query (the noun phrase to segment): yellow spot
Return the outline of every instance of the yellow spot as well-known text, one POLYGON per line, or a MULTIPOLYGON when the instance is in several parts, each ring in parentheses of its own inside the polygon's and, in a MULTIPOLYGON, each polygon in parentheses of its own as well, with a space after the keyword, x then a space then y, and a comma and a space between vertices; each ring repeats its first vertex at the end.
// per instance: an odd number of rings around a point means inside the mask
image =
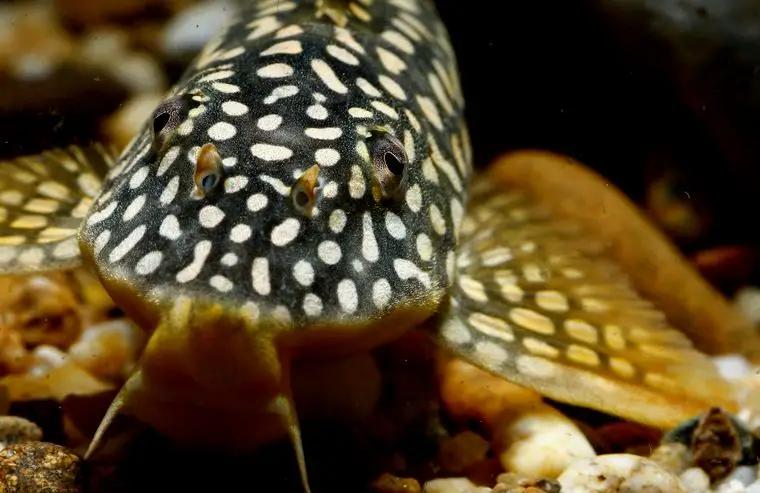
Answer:
POLYGON ((364 9, 355 2, 350 2, 349 7, 350 11, 360 20, 367 22, 371 21, 371 15, 364 9))
POLYGON ((31 212, 42 214, 47 214, 55 212, 59 208, 60 204, 58 201, 50 199, 33 198, 24 205, 24 210, 31 212))
POLYGON ((513 331, 506 321, 499 318, 494 317, 481 313, 473 313, 469 315, 468 320, 469 324, 474 328, 484 334, 508 342, 513 342, 515 338, 513 331))
POLYGON ((615 325, 606 325, 604 328, 604 334, 605 344, 612 349, 620 351, 624 350, 626 347, 626 342, 622 330, 619 326, 615 325))
POLYGON ((46 181, 41 184, 37 189, 39 194, 53 199, 64 201, 68 200, 70 197, 70 192, 68 188, 59 183, 55 182, 46 181))
POLYGON ((513 303, 521 303, 524 294, 522 289, 518 286, 514 284, 509 285, 505 285, 501 287, 501 293, 504 298, 509 301, 513 303))
POLYGON ((631 363, 627 360, 622 358, 614 357, 610 357, 609 362, 610 368, 617 374, 623 377, 627 378, 631 378, 635 376, 635 369, 631 363))
POLYGON ((516 369, 522 373, 531 377, 543 379, 554 379, 559 370, 558 366, 552 362, 539 357, 524 355, 520 355, 516 361, 516 369))
POLYGON ((555 359, 560 356, 560 351, 556 348, 548 343, 535 338, 527 337, 522 341, 525 348, 534 355, 555 359))
POLYGON ((663 346, 655 344, 639 344, 638 347, 641 352, 662 358, 677 361, 681 359, 679 357, 680 353, 677 348, 663 346))
POLYGON ((581 320, 573 319, 569 319, 564 322, 564 329, 571 337, 577 340, 591 344, 596 344, 598 341, 598 333, 595 327, 581 320))
POLYGON ((27 242, 27 238, 19 235, 15 235, 13 236, 0 236, 0 245, 8 245, 12 246, 21 245, 27 242))
POLYGON ((42 228, 46 226, 48 222, 46 216, 34 215, 27 215, 19 217, 9 225, 11 228, 26 229, 35 229, 42 228))
POLYGON ((73 236, 77 233, 77 229, 51 227, 43 230, 38 234, 38 240, 43 243, 49 242, 56 241, 73 236))
POLYGON ((592 298, 586 298, 581 300, 581 304, 583 309, 587 311, 597 313, 601 312, 605 312, 609 310, 609 305, 599 300, 592 298))
POLYGON ((92 203, 92 199, 88 197, 81 199, 74 209, 73 208, 70 214, 74 218, 80 219, 84 218, 90 209, 92 203))
POLYGON ((472 336, 469 330, 458 318, 454 318, 445 322, 444 323, 441 329, 441 333, 444 339, 458 345, 464 344, 470 342, 472 336))
POLYGON ((552 290, 543 290, 545 291, 540 291, 535 294, 536 303, 541 308, 548 311, 559 312, 566 312, 569 308, 569 303, 566 297, 560 292, 552 290))
POLYGON ((679 387, 673 379, 659 373, 647 373, 644 377, 645 383, 653 387, 658 388, 662 390, 669 391, 678 391, 679 387))
POLYGON ((23 264, 35 266, 40 265, 43 261, 45 256, 43 250, 39 248, 30 248, 21 252, 18 257, 18 261, 23 264))
POLYGON ((0 193, 0 202, 6 205, 16 206, 21 204, 24 199, 24 195, 17 190, 7 190, 0 193))
POLYGON ((478 302, 487 302, 488 298, 483 284, 475 280, 468 276, 461 276, 459 279, 459 285, 463 292, 471 299, 478 302))
POLYGON ((565 268, 561 270, 562 275, 568 279, 574 280, 583 278, 585 276, 581 270, 574 268, 565 268))
POLYGON ((28 172, 22 171, 15 171, 12 175, 14 179, 21 182, 25 184, 31 184, 37 182, 37 177, 33 174, 28 172))
POLYGON ((509 355, 503 347, 490 341, 478 341, 475 345, 475 352, 479 362, 490 368, 497 368, 505 363, 509 359, 509 355))
POLYGON ((515 308, 510 311, 510 318, 516 323, 527 329, 540 334, 552 335, 555 331, 552 321, 547 317, 529 309, 521 308, 515 308))
POLYGON ((599 366, 600 362, 599 355, 594 351, 588 348, 578 345, 572 344, 567 347, 566 354, 569 359, 578 363, 590 366, 599 366))

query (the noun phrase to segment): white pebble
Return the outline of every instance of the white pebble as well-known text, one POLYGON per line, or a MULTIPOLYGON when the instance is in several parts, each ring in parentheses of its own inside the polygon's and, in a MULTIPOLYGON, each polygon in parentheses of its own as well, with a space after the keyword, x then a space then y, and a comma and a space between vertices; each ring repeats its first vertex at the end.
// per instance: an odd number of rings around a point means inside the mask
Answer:
POLYGON ((498 451, 500 461, 505 470, 530 477, 555 478, 575 461, 596 457, 595 451, 579 428, 569 419, 548 405, 528 406, 525 412, 515 415, 512 419, 503 421, 494 432, 495 447, 498 451))
POLYGON ((715 493, 746 493, 746 489, 744 484, 738 480, 732 480, 721 484, 714 489, 715 493))
POLYGON ((710 478, 703 469, 697 467, 693 467, 681 473, 680 478, 681 485, 687 493, 708 493, 710 490, 710 478))
POLYGON ((739 289, 735 296, 733 301, 739 310, 754 322, 756 323, 760 323, 760 288, 748 286, 739 289))
POLYGON ((750 466, 739 466, 734 469, 721 483, 736 480, 740 481, 744 485, 749 485, 755 482, 757 476, 755 468, 750 466))
POLYGON ((760 493, 760 481, 758 481, 750 485, 745 489, 745 493, 760 493))
POLYGON ((718 370, 723 377, 729 379, 737 379, 752 374, 753 369, 750 363, 742 355, 735 355, 726 355, 716 356, 712 358, 714 364, 717 366, 718 370))
POLYGON ((463 477, 461 478, 441 478, 432 480, 425 483, 423 487, 423 493, 490 493, 492 488, 477 486, 468 479, 463 477))
POLYGON ((575 463, 562 473, 558 479, 564 493, 674 493, 686 493, 677 477, 661 468, 654 462, 639 456, 628 454, 610 454, 599 456, 590 460, 582 460, 575 463))

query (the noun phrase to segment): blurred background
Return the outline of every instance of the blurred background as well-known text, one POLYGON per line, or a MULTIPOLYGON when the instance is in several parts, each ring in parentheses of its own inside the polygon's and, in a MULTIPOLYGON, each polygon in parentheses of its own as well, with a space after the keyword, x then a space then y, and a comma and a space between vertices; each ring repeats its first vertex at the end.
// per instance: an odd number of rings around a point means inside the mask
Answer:
MULTIPOLYGON (((458 55, 476 161, 482 167, 504 151, 533 147, 563 152, 596 169, 636 201, 718 287, 731 296, 742 286, 758 283, 757 193, 760 186, 760 139, 756 138, 760 123, 760 2, 749 0, 553 0, 470 3, 437 0, 458 55)), ((236 0, 0 0, 0 159, 38 152, 46 148, 102 138, 121 149, 205 42, 228 17, 236 0)))

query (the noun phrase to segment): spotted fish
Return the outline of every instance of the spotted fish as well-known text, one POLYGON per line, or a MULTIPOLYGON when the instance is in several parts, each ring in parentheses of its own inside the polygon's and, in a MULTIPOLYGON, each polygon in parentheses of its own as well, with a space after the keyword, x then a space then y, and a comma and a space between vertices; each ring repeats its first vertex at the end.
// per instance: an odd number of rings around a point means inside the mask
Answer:
POLYGON ((623 269, 603 253, 604 243, 546 207, 546 200, 518 184, 499 182, 498 174, 474 176, 456 60, 447 33, 431 0, 267 0, 244 2, 234 21, 213 38, 118 158, 102 146, 61 149, 0 164, 0 273, 13 274, 75 268, 82 263, 94 269, 114 301, 150 335, 136 369, 121 389, 92 441, 91 453, 117 412, 130 412, 162 432, 182 440, 245 448, 276 437, 278 426, 291 436, 308 490, 298 423, 290 388, 291 362, 315 356, 339 357, 374 348, 425 322, 440 345, 481 368, 559 399, 659 426, 670 426, 719 402, 731 408, 733 397, 704 354, 633 286, 623 269))

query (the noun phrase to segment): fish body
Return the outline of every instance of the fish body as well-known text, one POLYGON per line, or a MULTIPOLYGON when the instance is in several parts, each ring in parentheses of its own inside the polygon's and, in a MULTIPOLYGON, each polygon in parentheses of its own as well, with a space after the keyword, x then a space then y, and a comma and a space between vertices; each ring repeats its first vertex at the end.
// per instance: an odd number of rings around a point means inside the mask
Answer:
MULTIPOLYGON (((423 322, 440 345, 477 366, 555 398, 666 427, 718 401, 730 408, 734 399, 704 354, 694 349, 687 335, 671 326, 662 312, 641 296, 600 240, 557 206, 564 198, 535 192, 530 179, 518 181, 503 178, 517 163, 474 178, 456 60, 446 30, 430 0, 298 1, 243 2, 240 13, 207 46, 116 161, 101 149, 57 151, 4 163, 8 172, 0 178, 0 203, 4 204, 0 242, 0 270, 11 273, 70 268, 82 260, 96 271, 113 300, 150 335, 137 367, 108 411, 92 443, 94 448, 117 412, 128 411, 159 430, 184 441, 246 449, 287 432, 303 460, 290 385, 292 361, 352 355, 390 341, 423 322)), ((590 194, 606 188, 605 183, 543 160, 544 170, 593 184, 590 194)))
POLYGON ((208 430, 203 427, 178 426, 171 409, 180 402, 217 412, 232 409, 248 423, 288 392, 282 361, 318 354, 355 352, 388 341, 433 315, 449 285, 457 225, 461 221, 471 167, 455 60, 445 31, 430 1, 408 1, 355 3, 343 28, 326 16, 318 18, 316 2, 247 2, 234 22, 213 39, 167 97, 169 118, 159 109, 122 155, 84 219, 79 235, 79 248, 117 304, 154 335, 131 382, 131 409, 161 430, 177 435, 183 430, 208 430), (197 173, 202 147, 211 144, 217 185, 207 193, 198 193, 197 173), (396 152, 396 176, 389 172, 383 158, 396 152), (298 192, 315 195, 306 208, 296 203, 298 192), (393 194, 387 189, 383 173, 393 175, 393 194), (317 176, 305 187, 303 178, 311 168, 317 176))

